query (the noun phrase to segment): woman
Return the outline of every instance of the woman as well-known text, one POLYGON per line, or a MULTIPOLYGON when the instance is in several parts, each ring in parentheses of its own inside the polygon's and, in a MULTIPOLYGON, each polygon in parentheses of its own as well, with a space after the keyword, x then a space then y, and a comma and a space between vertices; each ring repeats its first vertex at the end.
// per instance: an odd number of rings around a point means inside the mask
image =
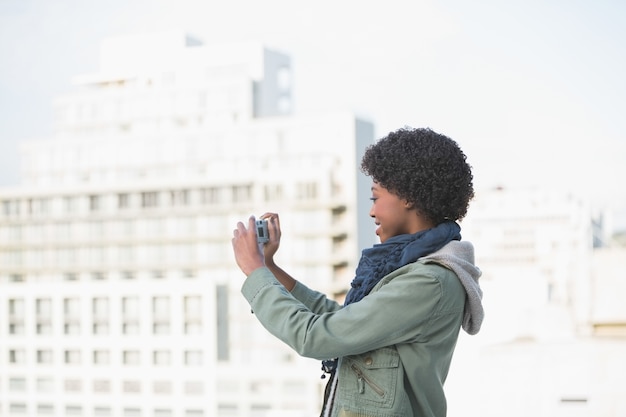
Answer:
POLYGON ((461 240, 459 221, 466 215, 469 204, 474 195, 471 169, 463 152, 453 140, 432 130, 403 128, 391 133, 367 148, 360 168, 373 179, 370 216, 374 219, 380 243, 363 251, 355 276, 343 306, 297 281, 273 262, 281 237, 278 214, 267 213, 260 217, 268 220, 270 240, 261 250, 256 241, 253 216, 249 219, 247 227, 239 221, 232 242, 237 264, 246 276, 242 291, 260 322, 274 335, 286 343, 302 356, 321 359, 330 376, 321 416, 344 417, 442 417, 446 415, 446 401, 443 389, 460 328, 471 334, 478 333, 483 318, 482 295, 478 282, 480 271, 474 264, 473 245, 461 240))

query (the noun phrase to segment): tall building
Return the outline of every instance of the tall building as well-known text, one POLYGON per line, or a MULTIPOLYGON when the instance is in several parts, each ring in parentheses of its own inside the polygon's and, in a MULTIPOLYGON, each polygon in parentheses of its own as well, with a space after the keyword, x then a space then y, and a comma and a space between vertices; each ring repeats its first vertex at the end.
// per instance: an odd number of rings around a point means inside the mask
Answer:
POLYGON ((292 110, 292 77, 289 57, 255 43, 206 45, 180 32, 108 39, 102 42, 100 72, 76 77, 76 90, 62 96, 54 103, 56 119, 54 138, 26 143, 22 149, 20 185, 0 189, 0 368, 0 415, 209 417, 218 416, 310 416, 319 411, 322 389, 318 362, 298 357, 264 330, 254 318, 239 291, 244 277, 235 265, 230 240, 237 221, 268 211, 280 212, 283 237, 277 259, 291 274, 325 291, 338 294, 348 286, 361 248, 371 245, 375 234, 358 235, 371 227, 366 211, 356 207, 369 196, 369 182, 359 171, 359 161, 365 147, 373 142, 373 125, 348 113, 296 116, 292 110))

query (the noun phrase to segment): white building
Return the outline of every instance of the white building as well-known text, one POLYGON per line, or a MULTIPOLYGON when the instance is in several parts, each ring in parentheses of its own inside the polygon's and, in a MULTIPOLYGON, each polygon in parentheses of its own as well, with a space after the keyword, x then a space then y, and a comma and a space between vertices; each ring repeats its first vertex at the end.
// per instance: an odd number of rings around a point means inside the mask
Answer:
POLYGON ((348 286, 361 248, 372 244, 375 234, 359 237, 357 232, 371 227, 366 210, 357 210, 358 201, 367 201, 370 185, 357 167, 365 147, 373 142, 373 125, 346 113, 297 117, 292 115, 290 58, 254 43, 207 46, 182 34, 169 34, 110 39, 103 43, 100 72, 76 78, 78 89, 57 100, 55 138, 28 143, 22 148, 21 185, 0 190, 0 368, 0 415, 105 416, 310 416, 319 413, 321 386, 318 361, 300 358, 268 334, 254 318, 239 291, 243 277, 234 264, 230 241, 236 222, 267 211, 280 212, 284 240, 278 256, 287 271, 325 291, 339 292, 348 286))
POLYGON ((538 190, 493 189, 479 192, 463 225, 463 237, 476 244, 476 263, 482 270, 481 285, 484 291, 485 320, 480 334, 469 337, 462 334, 447 385, 451 417, 459 415, 489 417, 509 416, 566 417, 625 417, 626 357, 626 321, 624 273, 626 269, 626 250, 622 248, 594 248, 591 208, 585 201, 568 194, 538 190))

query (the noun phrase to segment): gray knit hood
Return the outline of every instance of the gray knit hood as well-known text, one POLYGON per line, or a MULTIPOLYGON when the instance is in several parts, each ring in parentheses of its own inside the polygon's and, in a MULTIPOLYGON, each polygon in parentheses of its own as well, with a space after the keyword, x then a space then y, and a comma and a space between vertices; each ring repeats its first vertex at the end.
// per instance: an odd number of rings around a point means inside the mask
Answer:
POLYGON ((472 243, 465 241, 451 241, 442 248, 431 254, 420 258, 420 260, 429 263, 437 263, 451 270, 456 274, 466 291, 466 300, 462 325, 463 328, 468 334, 473 335, 479 332, 484 316, 484 312, 482 304, 482 291, 478 282, 479 278, 482 274, 479 268, 474 265, 474 249, 472 243))

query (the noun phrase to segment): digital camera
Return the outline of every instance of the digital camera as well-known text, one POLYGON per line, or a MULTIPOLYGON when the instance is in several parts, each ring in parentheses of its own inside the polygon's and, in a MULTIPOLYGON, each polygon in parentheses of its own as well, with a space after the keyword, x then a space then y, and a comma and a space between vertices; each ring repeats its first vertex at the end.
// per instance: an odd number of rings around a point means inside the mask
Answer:
POLYGON ((260 244, 264 244, 268 242, 269 241, 269 237, 268 224, 267 220, 256 220, 256 226, 257 242, 260 244))

